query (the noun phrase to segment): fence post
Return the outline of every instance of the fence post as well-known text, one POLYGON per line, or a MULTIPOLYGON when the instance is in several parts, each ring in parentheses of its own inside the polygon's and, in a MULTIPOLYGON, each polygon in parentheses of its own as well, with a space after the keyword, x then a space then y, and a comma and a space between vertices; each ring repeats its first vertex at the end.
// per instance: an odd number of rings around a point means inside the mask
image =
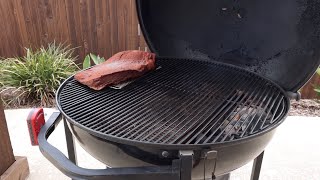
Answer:
POLYGON ((11 180, 16 179, 23 180, 27 178, 29 174, 29 169, 28 162, 26 157, 16 157, 14 156, 12 146, 10 140, 6 121, 4 111, 1 100, 0 102, 0 156, 1 154, 0 163, 0 179, 3 180, 11 180))
POLYGON ((0 163, 0 175, 1 175, 14 163, 15 159, 13 154, 13 150, 11 144, 8 131, 4 113, 4 111, 1 101, 0 104, 0 156, 1 154, 0 163))

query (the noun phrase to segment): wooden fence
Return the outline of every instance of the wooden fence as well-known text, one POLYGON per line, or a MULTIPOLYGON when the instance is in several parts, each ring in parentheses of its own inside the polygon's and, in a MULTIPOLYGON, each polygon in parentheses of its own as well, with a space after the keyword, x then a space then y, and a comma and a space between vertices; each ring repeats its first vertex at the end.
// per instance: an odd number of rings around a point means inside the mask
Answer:
MULTIPOLYGON (((145 50, 147 47, 142 35, 139 31, 134 0, 0 0, 0 37, 1 41, 0 46, 0 56, 4 57, 21 56, 24 54, 24 47, 31 47, 36 48, 54 41, 59 42, 63 42, 77 48, 76 53, 79 57, 79 63, 83 59, 85 55, 91 52, 107 58, 118 51, 132 49, 140 49, 145 50)), ((311 84, 320 84, 320 77, 314 77, 311 82, 302 90, 304 98, 316 97, 311 84)))
POLYGON ((96 53, 102 56, 107 57, 121 50, 134 49, 145 49, 146 45, 142 36, 138 35, 138 21, 136 16, 134 0, 2 0, 0 3, 0 36, 1 42, 0 47, 0 55, 5 57, 24 54, 24 47, 38 47, 54 41, 60 42, 64 42, 78 48, 76 52, 81 60, 88 52, 96 53))

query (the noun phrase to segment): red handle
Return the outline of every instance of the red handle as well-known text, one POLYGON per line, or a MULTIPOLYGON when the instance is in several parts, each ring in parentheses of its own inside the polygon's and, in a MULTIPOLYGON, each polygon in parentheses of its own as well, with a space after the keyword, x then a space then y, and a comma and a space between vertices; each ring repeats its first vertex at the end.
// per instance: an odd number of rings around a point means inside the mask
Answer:
POLYGON ((36 109, 32 109, 28 116, 27 121, 28 128, 31 142, 32 145, 34 146, 38 145, 38 135, 42 126, 45 124, 45 120, 44 115, 43 108, 34 108, 36 109))

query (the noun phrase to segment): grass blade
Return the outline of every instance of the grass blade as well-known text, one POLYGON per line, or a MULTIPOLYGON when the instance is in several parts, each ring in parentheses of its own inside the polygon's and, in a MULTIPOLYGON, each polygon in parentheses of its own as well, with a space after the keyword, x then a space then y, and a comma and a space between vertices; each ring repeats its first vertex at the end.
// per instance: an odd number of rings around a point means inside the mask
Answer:
POLYGON ((83 65, 83 69, 86 69, 90 67, 91 66, 90 57, 91 56, 87 55, 84 60, 83 65))

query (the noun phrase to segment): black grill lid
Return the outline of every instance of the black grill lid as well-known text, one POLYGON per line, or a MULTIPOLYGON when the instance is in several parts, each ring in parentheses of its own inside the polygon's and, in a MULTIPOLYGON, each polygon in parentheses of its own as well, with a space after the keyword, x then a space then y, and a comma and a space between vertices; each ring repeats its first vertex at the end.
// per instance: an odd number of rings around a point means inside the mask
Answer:
POLYGON ((151 50, 159 56, 163 56, 187 58, 201 58, 212 61, 218 61, 228 63, 242 67, 255 72, 272 80, 281 86, 286 90, 295 92, 309 80, 320 63, 320 1, 316 0, 211 0, 137 0, 137 8, 141 29, 151 50))

